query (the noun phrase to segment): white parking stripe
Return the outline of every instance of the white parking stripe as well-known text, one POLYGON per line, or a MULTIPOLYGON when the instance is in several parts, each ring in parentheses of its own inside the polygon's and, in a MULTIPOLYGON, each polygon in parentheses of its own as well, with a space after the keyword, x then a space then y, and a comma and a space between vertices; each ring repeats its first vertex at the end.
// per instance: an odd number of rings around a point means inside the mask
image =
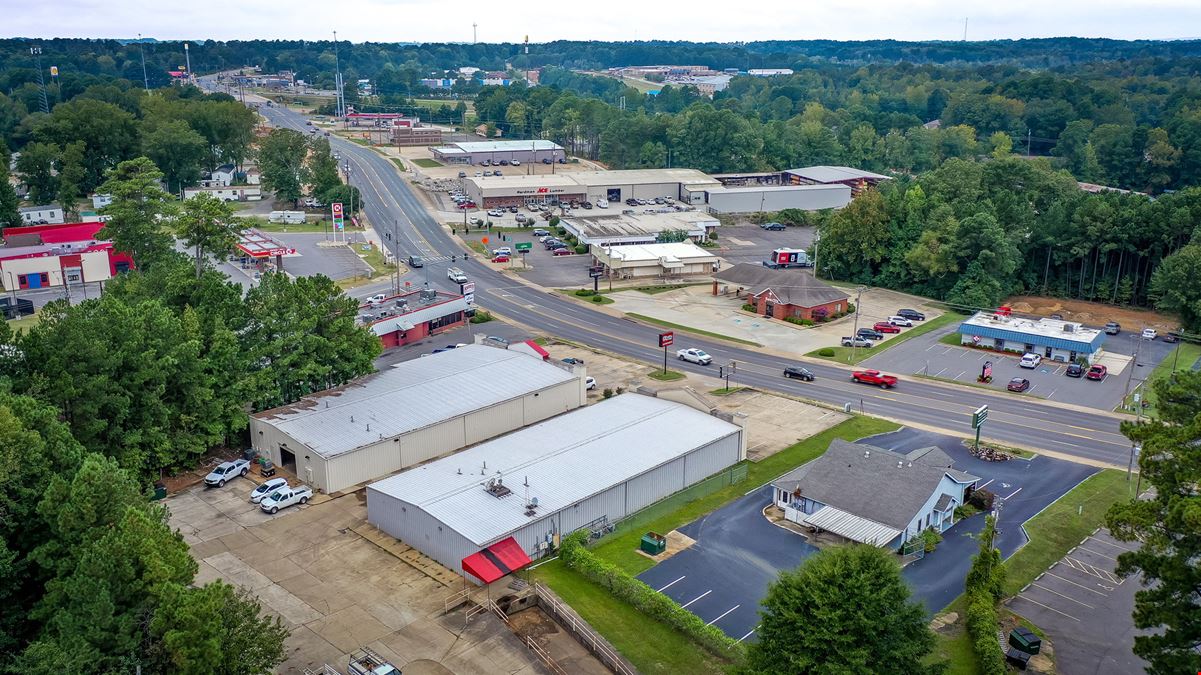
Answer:
POLYGON ((734 611, 740 607, 740 604, 736 605, 714 619, 708 622, 707 625, 712 625, 730 613, 734 611))
POLYGON ((712 592, 711 590, 707 590, 707 591, 682 606, 684 608, 686 608, 692 604, 706 596, 712 592))
POLYGON ((657 588, 657 592, 662 592, 666 589, 678 582, 684 579, 686 575, 680 577, 677 579, 658 589, 657 588))
POLYGON ((1090 609, 1096 609, 1092 606, 1051 589, 1036 583, 1032 583, 1031 585, 1069 600, 1090 609))
POLYGON ((993 482, 994 482, 995 479, 991 479, 989 480, 983 484, 976 487, 978 488, 975 489, 982 489, 993 482))
POLYGON ((1061 611, 1038 602, 1029 598, 1024 595, 1018 595, 1019 598, 1028 602, 1035 604, 1052 611, 1074 620, 1080 621, 1078 618, 1061 611))
POLYGON ((1049 576, 1052 576, 1070 584, 1074 585, 1080 588, 1097 594, 1102 596, 1106 596, 1106 593, 1088 587, 1060 576, 1048 571, 1045 573, 1049 576))
POLYGON ((757 627, 755 628, 750 631, 737 641, 737 642, 741 642, 754 633, 757 629, 757 627))
POLYGON ((1080 546, 1079 549, 1085 551, 1116 561, 1115 557, 1104 554, 1080 546))
POLYGON ((1003 498, 1004 500, 1008 500, 1010 499, 1020 492, 1023 488, 1019 487, 1019 488, 1009 495, 1003 498))
POLYGON ((1090 537, 1090 540, 1093 541, 1111 546, 1120 549, 1124 551, 1131 552, 1138 549, 1127 548, 1116 543, 1110 542, 1103 539, 1098 538, 1094 537, 1090 537))

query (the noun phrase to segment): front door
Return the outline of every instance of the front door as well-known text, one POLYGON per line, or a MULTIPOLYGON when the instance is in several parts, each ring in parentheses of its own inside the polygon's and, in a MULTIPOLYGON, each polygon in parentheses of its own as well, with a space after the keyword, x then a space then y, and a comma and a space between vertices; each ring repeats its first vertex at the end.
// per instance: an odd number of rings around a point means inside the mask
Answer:
POLYGON ((774 317, 774 304, 769 301, 765 303, 765 316, 769 318, 774 317))
POLYGON ((1052 347, 1048 346, 1045 348, 1045 352, 1044 357, 1047 358, 1051 358, 1052 356, 1052 347))

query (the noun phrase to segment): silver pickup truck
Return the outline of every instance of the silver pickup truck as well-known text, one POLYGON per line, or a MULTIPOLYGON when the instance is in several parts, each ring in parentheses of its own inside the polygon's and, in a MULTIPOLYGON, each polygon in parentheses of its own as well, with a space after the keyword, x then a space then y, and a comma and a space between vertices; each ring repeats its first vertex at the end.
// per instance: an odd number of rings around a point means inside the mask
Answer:
POLYGON ((310 487, 302 485, 300 486, 279 488, 261 500, 260 507, 263 511, 273 514, 277 513, 280 509, 296 504, 306 504, 313 496, 313 492, 310 487))

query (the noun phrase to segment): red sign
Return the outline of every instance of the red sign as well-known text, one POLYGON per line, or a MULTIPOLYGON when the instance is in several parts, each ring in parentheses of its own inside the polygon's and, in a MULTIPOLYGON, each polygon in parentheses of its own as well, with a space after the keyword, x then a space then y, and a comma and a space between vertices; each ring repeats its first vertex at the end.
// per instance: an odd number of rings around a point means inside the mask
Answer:
POLYGON ((674 333, 670 331, 662 333, 659 334, 659 346, 664 347, 671 346, 674 342, 674 333))
POLYGON ((543 187, 537 189, 537 193, 540 194, 548 193, 549 192, 549 188, 543 187))
POLYGON ((340 203, 334 203, 331 205, 332 209, 332 214, 334 218, 341 218, 343 215, 343 205, 340 203))

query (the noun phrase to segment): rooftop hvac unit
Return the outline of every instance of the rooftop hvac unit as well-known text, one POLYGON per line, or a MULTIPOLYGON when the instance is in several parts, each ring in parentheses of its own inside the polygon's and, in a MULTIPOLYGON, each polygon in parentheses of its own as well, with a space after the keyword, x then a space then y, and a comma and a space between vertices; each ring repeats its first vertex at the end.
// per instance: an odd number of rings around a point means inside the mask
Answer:
POLYGON ((1072 324, 1066 323, 1063 326, 1063 332, 1068 333, 1073 333, 1074 331, 1074 327, 1072 324))

